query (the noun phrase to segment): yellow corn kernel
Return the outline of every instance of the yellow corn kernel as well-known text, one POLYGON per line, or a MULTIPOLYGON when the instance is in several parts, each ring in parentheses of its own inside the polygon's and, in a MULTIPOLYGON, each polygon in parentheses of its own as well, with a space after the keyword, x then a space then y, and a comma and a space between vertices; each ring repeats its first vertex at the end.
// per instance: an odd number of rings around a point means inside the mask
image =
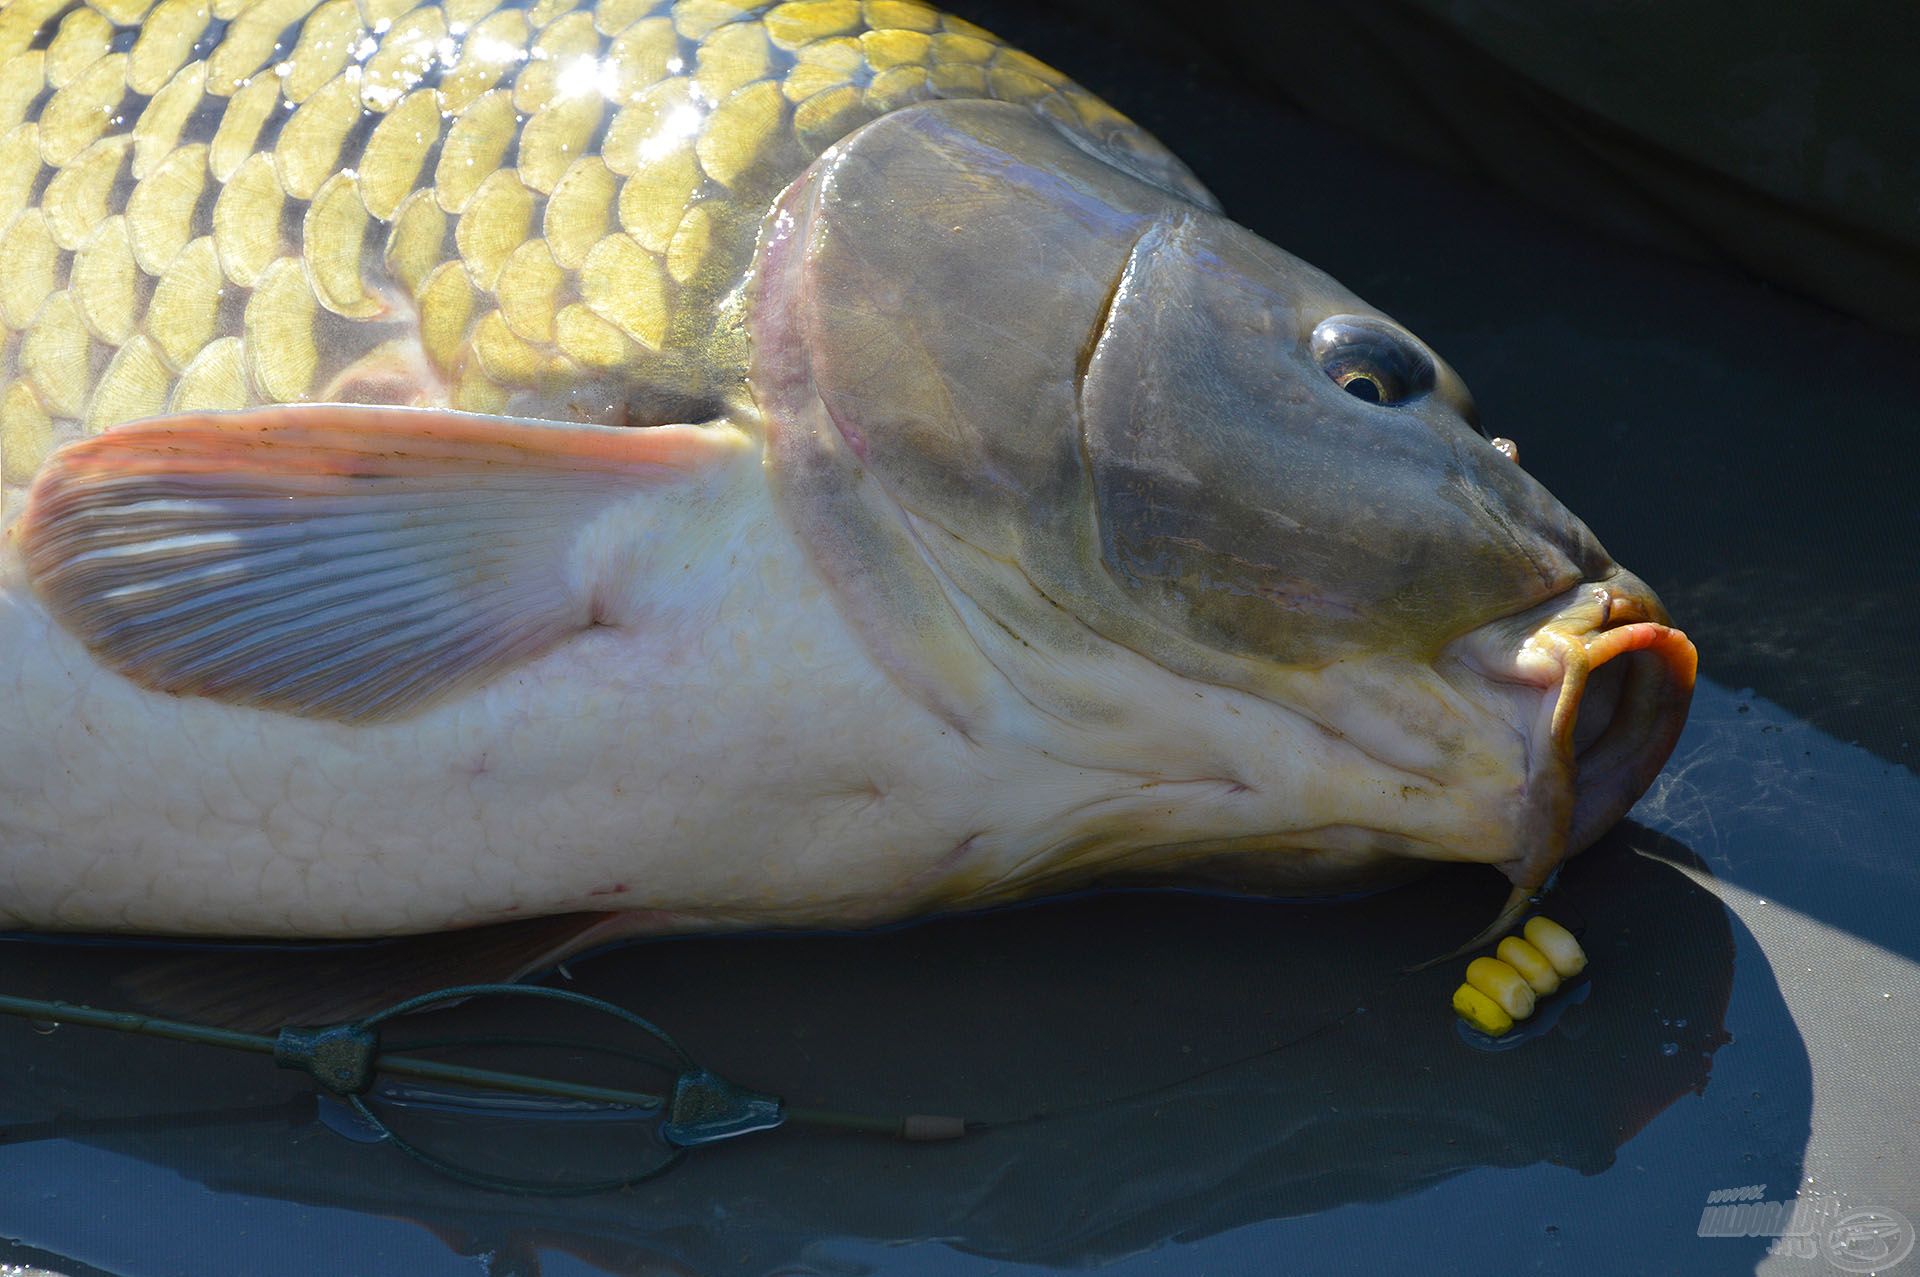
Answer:
POLYGON ((254 150, 260 130, 273 111, 280 105, 279 83, 272 75, 261 75, 231 96, 209 149, 209 168, 217 181, 226 182, 254 150))
POLYGON ((312 94, 293 111, 283 128, 273 151, 282 186, 288 195, 301 200, 311 199, 322 183, 338 169, 342 144, 362 112, 359 94, 361 68, 353 66, 312 94))
POLYGON ((792 50, 826 37, 855 33, 863 26, 863 18, 858 0, 795 0, 775 6, 762 18, 767 32, 774 43, 783 49, 792 50))
POLYGON ((641 248, 629 235, 615 234, 601 240, 588 254, 578 277, 582 300, 589 309, 643 347, 657 351, 664 345, 670 306, 665 273, 658 258, 641 248))
POLYGON ((157 284, 147 310, 146 329, 161 357, 175 370, 187 367, 214 338, 220 298, 226 285, 211 237, 201 237, 188 245, 157 284))
POLYGON ((1494 1037, 1502 1036, 1513 1027, 1514 1021, 1499 1005, 1470 985, 1462 984, 1453 994, 1452 1005, 1457 1014, 1473 1028, 1494 1037))
POLYGON ((1497 957, 1519 972, 1536 994, 1540 996, 1550 995, 1560 987, 1560 977, 1546 957, 1530 943, 1518 936, 1509 936, 1501 940, 1497 948, 1497 957))
POLYGON ((246 377, 242 340, 237 337, 223 337, 209 344, 184 369, 174 387, 169 403, 169 410, 176 413, 191 411, 231 411, 247 406, 252 400, 246 377))
POLYGON ((99 140, 52 178, 41 198, 41 205, 47 215, 49 229, 61 249, 76 250, 108 216, 108 199, 113 186, 121 171, 132 144, 132 138, 125 134, 99 140))
POLYGON ((351 318, 370 318, 383 312, 384 306, 367 292, 360 270, 369 219, 359 194, 357 173, 349 170, 333 174, 314 196, 303 218, 302 254, 316 299, 330 311, 351 318))
POLYGON ((454 66, 441 79, 440 90, 443 109, 450 113, 460 113, 483 94, 495 90, 509 69, 524 61, 530 30, 523 11, 517 8, 507 8, 491 14, 473 26, 462 41, 454 66))
POLYGON ((53 446, 53 428, 51 419, 31 388, 25 382, 14 381, 0 398, 0 481, 10 486, 25 485, 31 481, 53 446))
POLYGON ((177 145, 185 125, 204 97, 205 62, 195 62, 186 67, 168 81, 150 100, 131 130, 136 148, 132 172, 136 180, 143 180, 152 174, 177 145))
POLYGON ((447 216, 439 207, 431 190, 422 188, 408 195, 395 212, 383 256, 385 270, 411 293, 417 294, 426 275, 442 262, 447 216))
POLYGON ((383 117, 372 133, 358 163, 359 192, 369 214, 384 221, 391 218, 403 199, 414 189, 428 151, 439 136, 441 125, 439 105, 433 89, 414 91, 383 117))
POLYGON ((32 327, 23 334, 18 358, 20 369, 29 378, 50 415, 77 419, 86 401, 90 380, 90 336, 69 292, 61 292, 47 299, 32 327))
POLYGON ((353 0, 329 0, 309 15, 303 23, 298 41, 282 65, 281 90, 289 102, 300 103, 341 72, 354 56, 366 32, 353 0))
POLYGON ((96 433, 111 426, 156 415, 165 410, 174 375, 146 337, 137 334, 117 351, 100 377, 92 395, 84 428, 89 433, 96 433))
POLYGON ((439 204, 447 213, 461 214, 482 184, 498 170, 516 134, 518 123, 509 92, 497 89, 478 96, 455 120, 450 128, 434 173, 434 186, 439 204))
POLYGON ((1564 928, 1543 916, 1536 916, 1526 923, 1523 930, 1526 939, 1547 958, 1557 973, 1564 979, 1569 979, 1583 971, 1587 964, 1587 957, 1576 939, 1564 928))
POLYGON ((455 229, 455 242, 476 286, 490 290, 506 257, 528 237, 534 198, 513 169, 500 169, 486 179, 462 213, 455 229))
POLYGON ((281 216, 285 201, 272 155, 259 151, 248 158, 218 195, 213 212, 213 238, 220 265, 227 278, 244 287, 253 287, 269 264, 282 253, 281 216))
POLYGON ((133 333, 136 322, 136 285, 137 269, 128 240, 123 217, 117 215, 104 220, 75 255, 69 284, 86 326, 93 335, 109 345, 119 346, 133 333))
POLYGON ((63 167, 104 133, 120 108, 125 91, 126 53, 112 53, 93 62, 65 87, 55 92, 39 116, 42 157, 52 166, 63 167))
POLYGON ((252 293, 245 308, 244 324, 248 378, 260 397, 269 402, 297 402, 305 397, 317 372, 318 356, 312 325, 318 309, 300 260, 284 257, 271 264, 252 293))
POLYGON ((724 186, 734 187, 765 158, 783 128, 787 107, 779 85, 768 80, 743 88, 715 107, 695 143, 695 151, 707 176, 724 186))
POLYGON ((618 181, 598 155, 588 155, 573 164, 555 187, 547 202, 543 217, 543 232, 554 260, 568 270, 579 270, 589 250, 607 234, 613 219, 613 207, 618 191, 618 181))
POLYGON ((193 236, 193 218, 208 179, 206 144, 192 144, 175 149, 160 163, 152 174, 136 186, 126 204, 125 217, 131 246, 140 268, 150 275, 161 276, 193 236))
POLYGON ((1535 994, 1516 969, 1496 959, 1481 956, 1469 963, 1466 973, 1467 983, 1481 992, 1500 1006, 1502 1010, 1517 1020, 1528 1018, 1535 1009, 1535 994))
POLYGON ((60 250, 53 238, 42 210, 31 207, 19 215, 0 237, 0 261, 6 262, 6 269, 0 273, 0 321, 15 329, 26 328, 55 291, 60 250))

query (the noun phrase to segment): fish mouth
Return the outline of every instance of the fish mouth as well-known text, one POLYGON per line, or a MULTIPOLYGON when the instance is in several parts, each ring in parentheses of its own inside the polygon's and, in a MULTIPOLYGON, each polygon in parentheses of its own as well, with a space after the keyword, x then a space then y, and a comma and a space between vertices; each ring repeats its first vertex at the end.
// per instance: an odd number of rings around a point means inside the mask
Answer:
POLYGON ((1619 571, 1599 582, 1586 582, 1541 606, 1483 628, 1454 645, 1462 662, 1500 689, 1527 748, 1516 855, 1498 865, 1514 885, 1497 918, 1458 952, 1479 948, 1512 926, 1563 860, 1593 844, 1635 804, 1666 763, 1684 726, 1697 672, 1697 651, 1645 584, 1628 572, 1619 571))

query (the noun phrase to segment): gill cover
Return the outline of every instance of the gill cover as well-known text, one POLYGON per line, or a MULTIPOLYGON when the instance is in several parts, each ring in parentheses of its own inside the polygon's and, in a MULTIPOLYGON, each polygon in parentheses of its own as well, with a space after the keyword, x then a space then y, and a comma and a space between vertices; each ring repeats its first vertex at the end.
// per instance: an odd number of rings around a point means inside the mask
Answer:
MULTIPOLYGON (((1004 624, 1025 634, 1004 588, 981 565, 1014 565, 1031 588, 1100 633, 1186 674, 1243 683, 1277 664, 1322 663, 1359 648, 1430 656, 1453 635, 1556 594, 1609 562, 1581 523, 1467 423, 1468 400, 1455 374, 1410 336, 1326 276, 1221 217, 1129 176, 1028 112, 1002 104, 952 101, 895 112, 841 141, 787 191, 769 226, 755 307, 755 389, 768 413, 782 494, 833 574, 869 600, 912 599, 921 636, 940 603, 925 565, 900 570, 877 547, 911 528, 921 554, 1004 624), (1358 375, 1394 402, 1368 402, 1338 382, 1358 375)), ((918 640, 896 633, 879 644, 896 656, 918 640)))

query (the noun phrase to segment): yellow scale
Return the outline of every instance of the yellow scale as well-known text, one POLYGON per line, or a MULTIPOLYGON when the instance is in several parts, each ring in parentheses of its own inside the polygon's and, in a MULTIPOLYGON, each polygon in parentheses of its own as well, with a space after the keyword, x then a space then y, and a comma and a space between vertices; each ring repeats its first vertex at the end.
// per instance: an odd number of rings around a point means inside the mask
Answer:
POLYGON ((1189 176, 1144 133, 1065 77, 971 25, 909 0, 799 0, 783 3, 540 0, 522 8, 487 0, 89 0, 6 0, 0 15, 0 490, 19 492, 55 445, 117 423, 169 412, 327 399, 436 404, 478 411, 620 422, 638 385, 669 402, 698 402, 739 385, 745 353, 725 298, 737 289, 772 197, 831 142, 884 111, 934 97, 989 97, 1027 104, 1196 195, 1189 176))

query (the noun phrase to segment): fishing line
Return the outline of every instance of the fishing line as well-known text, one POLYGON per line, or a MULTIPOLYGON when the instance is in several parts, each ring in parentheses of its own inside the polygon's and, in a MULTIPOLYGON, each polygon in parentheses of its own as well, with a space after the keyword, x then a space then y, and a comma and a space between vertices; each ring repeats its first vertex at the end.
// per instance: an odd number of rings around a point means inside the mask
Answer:
MULTIPOLYGON (((465 983, 418 995, 361 1018, 315 1026, 285 1026, 272 1036, 59 1001, 0 995, 0 1013, 36 1022, 73 1025, 268 1055, 278 1067, 305 1073, 324 1093, 344 1104, 372 1135, 438 1175, 481 1189, 532 1196, 583 1196, 631 1188, 677 1168, 693 1148, 792 1125, 918 1141, 941 1141, 1136 1103, 1279 1054, 1337 1031, 1409 975, 1404 970, 1374 984, 1352 1008, 1270 1046, 1134 1091, 985 1121, 926 1114, 880 1116, 786 1104, 783 1099, 739 1086, 701 1065, 666 1030, 632 1011, 585 993, 537 985, 465 983), (578 1102, 650 1121, 659 1157, 628 1174, 567 1183, 500 1175, 443 1157, 397 1131, 368 1099, 382 1075, 482 1092, 578 1102), (609 1017, 649 1040, 662 1056, 574 1038, 513 1034, 441 1035, 388 1043, 381 1033, 390 1022, 457 1002, 495 997, 540 1000, 609 1017), (543 1049, 594 1054, 672 1074, 671 1086, 658 1091, 595 1084, 429 1058, 425 1053, 455 1049, 543 1049)), ((290 1120, 287 1105, 120 1118, 69 1119, 0 1128, 0 1143, 173 1126, 242 1124, 290 1120)), ((1506 1050, 1549 1029, 1557 1014, 1532 1029, 1497 1039, 1462 1032, 1467 1044, 1485 1050, 1506 1050)), ((381 1097, 396 1105, 474 1111, 454 1096, 381 1097)), ((1583 933, 1587 922, 1564 891, 1557 901, 1583 933)), ((1584 1000, 1584 988, 1566 1003, 1584 1000)))

